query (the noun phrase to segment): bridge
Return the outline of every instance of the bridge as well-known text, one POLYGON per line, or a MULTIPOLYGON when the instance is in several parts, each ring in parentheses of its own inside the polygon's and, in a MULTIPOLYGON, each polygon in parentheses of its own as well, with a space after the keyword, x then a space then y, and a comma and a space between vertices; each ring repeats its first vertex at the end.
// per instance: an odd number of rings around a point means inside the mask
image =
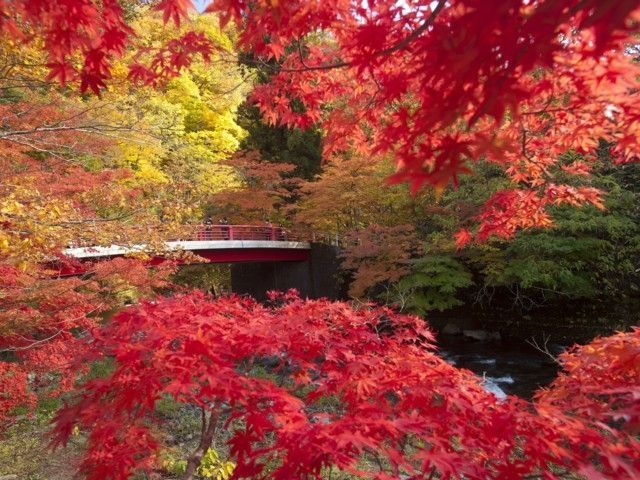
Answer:
MULTIPOLYGON (((231 276, 232 290, 236 293, 246 293, 260 300, 264 299, 266 291, 296 288, 304 296, 313 298, 324 297, 336 299, 342 296, 337 280, 339 267, 336 247, 302 238, 281 227, 271 226, 210 224, 197 226, 184 238, 167 240, 164 244, 165 250, 191 252, 211 263, 231 264, 231 276)), ((86 262, 98 261, 148 251, 150 246, 143 244, 130 245, 90 246, 71 246, 64 251, 65 255, 86 262)), ((59 271, 60 276, 82 274, 80 270, 66 270, 59 271)), ((150 262, 162 261, 162 257, 158 254, 150 262)))
MULTIPOLYGON (((198 225, 186 239, 176 239, 165 242, 166 251, 186 251, 191 252, 213 263, 226 263, 268 261, 304 261, 309 259, 310 249, 310 242, 301 240, 282 227, 270 226, 240 225, 198 225)), ((148 245, 141 245, 122 246, 118 245, 104 246, 71 247, 64 251, 65 255, 82 260, 96 260, 127 255, 148 250, 148 245)))

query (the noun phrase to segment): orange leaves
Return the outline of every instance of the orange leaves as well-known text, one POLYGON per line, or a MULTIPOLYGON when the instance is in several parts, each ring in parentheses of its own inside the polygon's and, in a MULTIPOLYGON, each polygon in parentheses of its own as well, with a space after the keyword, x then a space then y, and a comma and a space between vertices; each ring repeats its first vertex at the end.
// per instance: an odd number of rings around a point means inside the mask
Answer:
POLYGON ((547 187, 545 194, 547 198, 552 204, 557 205, 567 204, 575 206, 581 206, 587 204, 591 204, 600 210, 604 210, 604 206, 601 199, 603 192, 597 188, 589 187, 573 187, 566 185, 556 185, 552 184, 547 187))
POLYGON ((371 224, 368 228, 352 230, 345 238, 345 246, 343 252, 344 260, 342 264, 343 268, 354 271, 354 277, 350 285, 349 294, 353 297, 363 297, 370 288, 397 281, 410 271, 409 259, 418 251, 419 242, 412 226, 408 225, 401 225, 389 227, 371 224))
POLYGON ((230 222, 240 223, 263 222, 268 219, 275 221, 280 210, 283 209, 289 197, 295 195, 300 179, 292 176, 294 165, 290 164, 269 162, 261 159, 258 153, 254 151, 244 151, 235 155, 226 162, 230 166, 236 169, 240 181, 240 185, 232 185, 228 188, 212 195, 211 200, 219 205, 220 215, 225 216, 230 222))
POLYGON ((568 165, 561 165, 562 170, 570 174, 577 175, 586 176, 590 176, 591 166, 583 162, 579 161, 575 161, 568 165))
POLYGON ((471 233, 468 229, 463 228, 459 230, 455 235, 455 245, 458 250, 462 249, 474 239, 471 233))

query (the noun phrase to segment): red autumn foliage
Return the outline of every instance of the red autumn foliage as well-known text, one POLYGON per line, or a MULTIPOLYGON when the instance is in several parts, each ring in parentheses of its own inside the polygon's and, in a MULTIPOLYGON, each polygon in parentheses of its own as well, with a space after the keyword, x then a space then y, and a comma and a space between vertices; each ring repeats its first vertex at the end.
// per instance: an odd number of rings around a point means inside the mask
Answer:
POLYGON ((28 372, 18 366, 18 365, 6 362, 0 362, 0 401, 0 425, 4 424, 7 420, 7 414, 17 406, 25 406, 33 408, 36 402, 36 396, 27 389, 28 377, 28 372))
MULTIPOLYGON (((639 442, 611 425, 636 432, 638 415, 637 331, 598 341, 562 357, 567 370, 533 405, 511 397, 499 402, 470 374, 447 365, 432 352, 431 336, 419 320, 376 308, 354 310, 345 304, 287 298, 280 306, 264 307, 235 297, 213 300, 197 293, 126 310, 102 330, 88 314, 101 309, 100 289, 80 289, 75 278, 38 293, 41 277, 3 266, 2 306, 3 346, 23 363, 0 363, 0 414, 22 403, 33 403, 27 371, 52 368, 69 387, 71 349, 85 360, 110 356, 118 361, 113 375, 83 385, 76 400, 58 414, 55 441, 65 442, 76 424, 89 432, 89 448, 82 467, 90 479, 125 478, 134 470, 152 468, 158 444, 149 425, 154 402, 164 393, 222 416, 232 430, 231 451, 238 464, 235 476, 254 478, 264 472, 278 479, 317 477, 327 465, 377 478, 452 478, 555 478, 576 472, 591 478, 639 478, 639 442), (253 376, 250 365, 275 358, 282 385, 253 376), (73 328, 91 331, 92 349, 70 332, 73 328), (379 462, 379 471, 360 472, 362 457, 379 462), (318 408, 323 398, 335 399, 335 409, 318 408)), ((509 238, 517 229, 548 224, 547 205, 562 203, 599 205, 599 191, 555 184, 553 171, 559 154, 571 149, 585 155, 586 163, 563 168, 566 173, 586 175, 599 138, 615 143, 611 152, 620 163, 637 157, 640 122, 637 81, 638 69, 624 50, 638 29, 637 0, 467 0, 431 1, 291 0, 215 0, 209 8, 240 27, 240 43, 262 60, 278 60, 269 83, 259 86, 252 95, 267 120, 301 128, 319 122, 326 132, 325 154, 393 155, 399 168, 392 180, 409 182, 415 190, 426 183, 440 188, 469 170, 468 163, 482 157, 501 166, 515 185, 489 200, 475 233, 460 231, 457 245, 495 235, 509 238)), ((113 60, 133 46, 134 35, 117 0, 0 0, 0 30, 4 40, 24 42, 39 38, 47 52, 49 80, 79 83, 81 90, 99 93, 108 83, 113 60)), ((139 51, 149 64, 131 64, 130 77, 153 85, 182 71, 197 54, 207 58, 212 47, 199 35, 188 33, 153 51, 139 51)), ((181 23, 191 5, 190 0, 163 0, 157 4, 167 22, 181 23)), ((42 131, 30 131, 32 138, 42 142, 42 131)), ((141 274, 142 285, 153 285, 141 274)))
POLYGON ((622 432, 602 429, 596 419, 568 415, 544 402, 544 409, 511 396, 502 402, 483 388, 478 377, 448 364, 435 354, 432 335, 421 319, 370 306, 354 310, 347 303, 300 299, 293 293, 273 295, 273 305, 267 307, 237 296, 214 299, 196 291, 187 295, 144 304, 119 313, 108 327, 94 331, 91 358, 114 357, 118 366, 110 376, 83 384, 77 398, 60 412, 56 420, 54 444, 65 443, 76 426, 88 431, 89 445, 81 467, 89 480, 124 479, 133 472, 152 467, 159 444, 152 427, 154 402, 165 395, 211 412, 215 419, 220 416, 231 436, 228 442, 236 467, 233 478, 321 478, 321 469, 331 466, 369 478, 469 478, 561 478, 568 472, 582 473, 591 478, 637 478, 640 461, 639 442, 622 432), (273 378, 255 377, 253 367, 270 362, 273 378), (376 467, 363 470, 361 459, 370 459, 376 467))
MULTIPOLYGON (((516 229, 547 225, 546 206, 559 200, 549 198, 549 188, 561 189, 569 186, 553 186, 558 155, 570 149, 582 153, 592 162, 599 137, 615 143, 611 153, 621 162, 636 158, 640 113, 638 106, 638 67, 624 50, 638 29, 639 13, 637 2, 630 0, 613 2, 548 0, 539 2, 468 0, 451 1, 365 2, 338 0, 315 2, 300 0, 287 2, 222 0, 212 2, 209 9, 242 24, 240 43, 259 57, 279 60, 269 83, 259 85, 252 95, 267 121, 297 127, 320 123, 327 133, 324 152, 329 156, 354 151, 360 154, 392 154, 399 168, 392 180, 409 182, 414 190, 427 183, 440 188, 469 170, 468 163, 483 157, 503 167, 515 185, 490 202, 474 236, 481 241, 492 235, 511 237, 516 229), (496 203, 514 202, 513 207, 495 209, 496 203), (326 40, 318 39, 317 31, 324 32, 326 40)), ((587 192, 563 192, 576 203, 598 203, 600 192, 594 189, 587 192)), ((589 169, 583 167, 564 170, 583 176, 589 169)))
POLYGON ((0 263, 0 354, 13 356, 10 362, 0 361, 0 424, 11 421, 11 413, 15 407, 34 407, 37 396, 56 396, 72 388, 79 374, 86 370, 86 365, 80 368, 71 361, 91 346, 82 338, 90 331, 98 326, 103 319, 101 315, 122 303, 120 296, 128 290, 150 298, 154 293, 154 289, 167 285, 166 276, 173 270, 170 264, 162 265, 154 270, 148 269, 142 261, 128 259, 115 259, 93 265, 85 265, 86 277, 51 278, 51 271, 44 270, 25 272, 8 264, 0 263))
POLYGON ((211 196, 210 201, 231 223, 242 224, 249 224, 262 222, 266 220, 281 221, 288 200, 295 195, 301 180, 291 175, 296 166, 291 164, 270 162, 261 159, 259 153, 254 151, 240 151, 224 163, 234 168, 240 185, 219 192, 211 196))
POLYGON ((551 405, 584 418, 595 420, 621 428, 633 434, 640 432, 640 328, 635 327, 631 332, 617 334, 609 337, 599 338, 587 345, 577 347, 559 356, 563 371, 550 387, 539 392, 537 400, 540 405, 551 405))
POLYGON ((349 231, 343 240, 344 246, 342 253, 344 260, 341 267, 353 271, 353 278, 350 284, 349 295, 355 298, 362 297, 369 289, 383 284, 396 282, 410 272, 410 259, 419 249, 419 242, 413 227, 409 225, 401 225, 390 227, 372 225, 365 229, 349 231))
MULTIPOLYGON (((362 2, 358 0, 290 1, 213 0, 207 10, 219 14, 223 24, 233 20, 240 29, 239 46, 251 52, 258 66, 272 69, 269 82, 257 86, 252 96, 268 122, 305 128, 318 122, 326 132, 325 152, 329 156, 351 151, 372 156, 391 154, 399 167, 392 180, 409 182, 414 190, 427 183, 440 188, 469 170, 468 163, 483 157, 502 166, 515 184, 509 196, 517 202, 527 201, 537 214, 518 208, 502 209, 497 218, 490 212, 478 218, 477 240, 492 235, 510 237, 516 229, 547 224, 548 185, 554 183, 553 167, 560 153, 574 149, 591 161, 599 138, 615 143, 612 152, 619 162, 636 159, 640 125, 636 63, 624 50, 638 32, 639 12, 636 0, 550 0, 531 2, 520 0, 427 0, 362 2)), ((81 89, 99 92, 109 80, 112 61, 128 48, 135 49, 135 36, 118 1, 68 0, 57 2, 23 0, 0 3, 2 34, 18 42, 40 37, 48 54, 50 78, 62 82, 79 81, 81 89), (76 56, 82 59, 80 68, 72 61, 76 56)), ((208 59, 213 47, 200 34, 189 32, 152 52, 140 48, 131 67, 131 78, 152 85, 176 75, 198 55, 208 59)), ((179 25, 192 7, 191 0, 162 0, 153 7, 163 12, 164 21, 179 25)), ((577 202, 598 202, 599 191, 571 196, 577 202)), ((566 169, 583 176, 589 168, 566 169)))

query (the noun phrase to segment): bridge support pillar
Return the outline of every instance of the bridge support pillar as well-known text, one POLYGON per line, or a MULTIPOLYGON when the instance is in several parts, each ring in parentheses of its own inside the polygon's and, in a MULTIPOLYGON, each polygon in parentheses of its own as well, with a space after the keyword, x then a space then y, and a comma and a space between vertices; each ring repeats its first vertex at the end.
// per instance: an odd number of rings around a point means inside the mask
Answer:
POLYGON ((231 280, 232 292, 240 294, 248 294, 260 301, 266 300, 266 292, 273 290, 285 291, 292 288, 298 289, 302 298, 319 298, 324 297, 336 300, 344 297, 339 267, 338 252, 335 247, 321 244, 311 244, 310 259, 306 261, 294 261, 235 263, 231 265, 231 280))

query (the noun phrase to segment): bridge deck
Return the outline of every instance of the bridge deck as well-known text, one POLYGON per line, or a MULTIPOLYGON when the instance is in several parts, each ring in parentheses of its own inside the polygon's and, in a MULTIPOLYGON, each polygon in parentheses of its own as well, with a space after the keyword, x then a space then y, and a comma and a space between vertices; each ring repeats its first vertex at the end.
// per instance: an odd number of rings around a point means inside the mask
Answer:
MULTIPOLYGON (((243 249, 252 249, 265 250, 268 252, 276 250, 308 250, 310 246, 309 242, 291 241, 265 240, 187 240, 183 241, 173 241, 164 243, 169 251, 175 251, 181 250, 188 251, 192 251, 199 255, 208 251, 223 250, 225 251, 243 249)), ((103 257, 107 257, 120 256, 147 250, 147 245, 139 245, 125 246, 113 245, 108 247, 102 246, 67 248, 65 251, 65 255, 81 259, 95 259, 103 257)))

